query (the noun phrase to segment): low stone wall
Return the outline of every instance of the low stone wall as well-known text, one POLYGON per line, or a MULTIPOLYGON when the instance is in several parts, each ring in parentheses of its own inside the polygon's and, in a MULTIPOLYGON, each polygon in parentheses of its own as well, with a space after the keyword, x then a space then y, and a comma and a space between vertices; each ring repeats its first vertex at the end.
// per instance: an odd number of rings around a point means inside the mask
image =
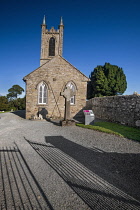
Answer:
POLYGON ((91 99, 87 101, 86 106, 87 109, 92 109, 94 113, 96 118, 98 118, 106 120, 113 122, 117 122, 123 124, 135 127, 139 127, 140 129, 140 95, 128 95, 124 96, 118 96, 100 97, 96 97, 91 99))

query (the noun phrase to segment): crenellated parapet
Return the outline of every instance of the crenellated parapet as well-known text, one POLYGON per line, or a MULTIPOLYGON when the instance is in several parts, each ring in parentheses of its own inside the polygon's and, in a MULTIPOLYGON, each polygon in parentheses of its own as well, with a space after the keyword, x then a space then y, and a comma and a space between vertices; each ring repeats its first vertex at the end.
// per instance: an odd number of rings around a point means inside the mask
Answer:
POLYGON ((52 26, 50 30, 48 29, 47 28, 45 16, 44 16, 42 25, 41 26, 42 30, 41 37, 41 48, 40 65, 41 65, 48 61, 49 60, 54 56, 60 55, 61 56, 62 56, 63 48, 63 33, 64 27, 62 18, 61 17, 60 24, 58 27, 58 29, 56 29, 53 27, 52 26))
POLYGON ((53 26, 50 30, 46 29, 46 33, 53 33, 51 34, 59 33, 59 29, 56 30, 56 28, 55 30, 53 26))

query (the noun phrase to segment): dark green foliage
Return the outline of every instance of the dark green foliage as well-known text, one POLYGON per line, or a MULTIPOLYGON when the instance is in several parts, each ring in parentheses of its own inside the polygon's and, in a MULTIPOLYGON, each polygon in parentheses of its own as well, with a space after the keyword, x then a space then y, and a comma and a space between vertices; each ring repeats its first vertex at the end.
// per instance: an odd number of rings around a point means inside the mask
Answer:
POLYGON ((99 66, 94 69, 94 74, 92 76, 92 81, 93 81, 92 83, 94 95, 96 97, 105 96, 108 89, 108 82, 106 77, 104 73, 104 70, 102 66, 99 66))
POLYGON ((105 65, 103 66, 98 66, 92 71, 90 76, 91 82, 88 83, 88 91, 87 98, 89 99, 93 97, 106 96, 120 95, 124 93, 127 87, 126 77, 123 71, 123 69, 115 65, 111 65, 110 63, 105 63, 105 65))
POLYGON ((92 98, 93 88, 92 83, 91 85, 91 81, 90 81, 88 82, 87 83, 87 99, 88 99, 92 98))
POLYGON ((12 111, 21 110, 25 110, 25 103, 26 105, 25 101, 26 99, 25 97, 23 98, 19 98, 11 100, 7 100, 9 99, 5 96, 0 96, 0 111, 9 111, 14 110, 12 111))
POLYGON ((7 98, 11 99, 9 100, 17 98, 18 95, 22 94, 23 91, 24 93, 24 89, 18 85, 13 85, 12 88, 11 88, 8 90, 9 94, 7 94, 7 98))
POLYGON ((8 111, 9 110, 8 99, 7 100, 6 96, 0 96, 0 111, 8 111))
POLYGON ((7 91, 10 93, 6 95, 8 96, 0 96, 0 110, 3 111, 9 111, 14 110, 12 111, 21 110, 25 110, 25 103, 26 105, 25 100, 26 100, 25 96, 24 98, 17 98, 18 95, 22 94, 23 91, 24 93, 24 89, 18 85, 13 85, 12 88, 11 88, 7 91))
POLYGON ((9 101, 9 104, 10 110, 16 111, 17 110, 25 110, 25 97, 23 98, 19 98, 12 100, 9 101))
POLYGON ((25 104, 26 98, 25 97, 23 98, 18 98, 17 100, 18 110, 25 110, 25 104))

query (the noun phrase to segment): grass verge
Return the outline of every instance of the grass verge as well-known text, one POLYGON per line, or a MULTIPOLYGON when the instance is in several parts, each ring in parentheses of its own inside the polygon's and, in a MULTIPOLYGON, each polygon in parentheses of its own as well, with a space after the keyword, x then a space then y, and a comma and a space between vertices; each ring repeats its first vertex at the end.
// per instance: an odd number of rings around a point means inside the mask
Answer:
POLYGON ((90 125, 78 124, 76 125, 84 128, 86 128, 91 129, 107 133, 117 135, 121 137, 123 137, 134 140, 140 141, 140 129, 126 126, 115 123, 105 122, 97 122, 95 123, 93 124, 95 125, 90 125))
POLYGON ((7 111, 1 112, 0 110, 0 113, 4 113, 9 112, 11 111, 7 111))

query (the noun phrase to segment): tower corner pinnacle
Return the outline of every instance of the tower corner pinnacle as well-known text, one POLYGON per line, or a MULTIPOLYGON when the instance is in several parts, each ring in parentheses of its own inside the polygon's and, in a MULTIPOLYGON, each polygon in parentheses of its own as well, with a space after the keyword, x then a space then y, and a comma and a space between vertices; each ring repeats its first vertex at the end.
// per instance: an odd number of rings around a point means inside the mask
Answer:
POLYGON ((46 21, 45 14, 43 20, 43 25, 46 25, 46 21))
POLYGON ((63 18, 61 16, 59 27, 58 25, 58 29, 61 29, 59 28, 64 29, 63 18))

